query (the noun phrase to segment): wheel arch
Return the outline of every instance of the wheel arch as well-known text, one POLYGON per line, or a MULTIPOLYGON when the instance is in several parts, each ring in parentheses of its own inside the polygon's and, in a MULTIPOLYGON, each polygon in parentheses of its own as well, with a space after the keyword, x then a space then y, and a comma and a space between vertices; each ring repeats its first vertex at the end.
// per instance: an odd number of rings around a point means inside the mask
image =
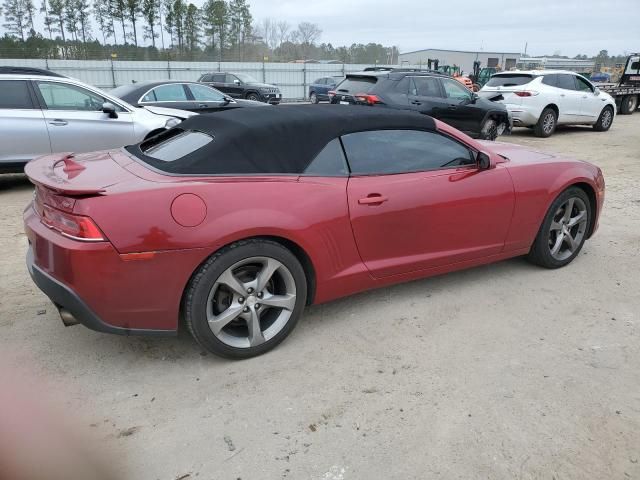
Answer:
POLYGON ((259 91, 252 89, 248 90, 244 93, 244 98, 247 99, 248 99, 249 96, 253 94, 257 95, 260 98, 262 98, 262 96, 259 91))
POLYGON ((307 281, 307 298, 306 305, 312 305, 315 297, 317 283, 316 270, 310 256, 303 247, 296 242, 288 238, 281 236, 268 234, 262 235, 249 236, 238 238, 228 242, 209 252, 196 266, 183 287, 180 302, 180 316, 182 320, 183 314, 184 302, 190 283, 201 267, 209 258, 228 246, 238 242, 250 240, 268 240, 279 244, 291 251, 301 264, 307 281))
POLYGON ((578 188, 584 191, 587 196, 589 200, 592 211, 592 221, 590 222, 589 229, 587 233, 587 238, 591 237, 594 231, 596 222, 594 221, 598 216, 598 207, 595 189, 591 184, 584 182, 578 182, 567 186, 567 188, 574 187, 578 188))
POLYGON ((547 104, 541 111, 541 112, 548 108, 550 108, 555 111, 556 117, 556 121, 558 120, 559 116, 559 110, 558 106, 554 103, 549 103, 551 104, 547 104))

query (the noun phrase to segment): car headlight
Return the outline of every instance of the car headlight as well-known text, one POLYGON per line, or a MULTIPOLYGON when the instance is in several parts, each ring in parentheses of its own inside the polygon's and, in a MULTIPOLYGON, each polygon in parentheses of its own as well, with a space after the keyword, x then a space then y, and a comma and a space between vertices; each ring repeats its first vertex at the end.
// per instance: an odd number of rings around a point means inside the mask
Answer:
POLYGON ((181 120, 177 118, 173 117, 172 117, 168 119, 165 124, 165 128, 171 128, 176 126, 181 123, 181 120))

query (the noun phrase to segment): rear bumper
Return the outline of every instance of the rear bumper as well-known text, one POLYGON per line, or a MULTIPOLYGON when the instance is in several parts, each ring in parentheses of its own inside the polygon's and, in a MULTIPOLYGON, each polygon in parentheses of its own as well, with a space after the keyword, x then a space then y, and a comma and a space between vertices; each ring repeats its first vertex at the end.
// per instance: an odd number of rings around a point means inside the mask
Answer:
POLYGON ((33 207, 29 206, 24 213, 25 232, 29 242, 27 265, 35 283, 58 307, 67 310, 79 322, 94 330, 118 334, 171 335, 177 332, 182 295, 192 273, 203 260, 203 252, 196 249, 155 252, 149 259, 131 260, 121 254, 108 242, 82 242, 65 237, 43 225, 33 207))
POLYGON ((63 309, 70 313, 74 319, 88 328, 95 331, 114 334, 125 335, 170 336, 176 334, 176 330, 158 330, 125 328, 114 326, 106 323, 90 308, 86 304, 73 290, 51 276, 34 264, 34 257, 33 250, 30 245, 27 254, 26 262, 28 270, 32 279, 36 285, 54 304, 59 309, 63 309))
POLYGON ((509 104, 504 104, 510 114, 512 119, 513 126, 530 126, 535 125, 538 121, 541 112, 537 111, 537 108, 530 108, 526 106, 521 105, 509 104))

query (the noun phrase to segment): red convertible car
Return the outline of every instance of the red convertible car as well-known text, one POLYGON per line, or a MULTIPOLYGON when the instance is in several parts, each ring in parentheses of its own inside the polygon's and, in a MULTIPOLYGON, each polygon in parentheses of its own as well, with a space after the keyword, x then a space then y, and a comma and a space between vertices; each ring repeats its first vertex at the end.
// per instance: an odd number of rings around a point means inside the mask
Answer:
POLYGON ((57 306, 66 325, 79 323, 103 333, 156 335, 175 334, 181 317, 197 341, 212 353, 237 359, 267 352, 290 334, 306 305, 325 302, 361 291, 524 255, 539 265, 553 269, 570 263, 596 229, 604 198, 604 180, 600 169, 588 163, 506 144, 479 142, 438 121, 418 113, 331 105, 238 110, 189 118, 179 126, 139 144, 116 150, 79 155, 61 154, 36 159, 26 166, 26 173, 36 186, 34 200, 23 213, 29 245, 27 265, 35 283, 57 306))

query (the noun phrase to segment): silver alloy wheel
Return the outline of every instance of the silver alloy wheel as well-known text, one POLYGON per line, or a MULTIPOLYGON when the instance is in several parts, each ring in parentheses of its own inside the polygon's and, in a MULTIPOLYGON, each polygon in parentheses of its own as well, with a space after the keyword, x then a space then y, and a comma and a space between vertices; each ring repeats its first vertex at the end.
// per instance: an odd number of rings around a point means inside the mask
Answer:
POLYGON ((549 231, 549 249, 552 257, 557 260, 563 261, 570 257, 582 244, 586 231, 588 223, 588 217, 587 208, 583 200, 578 197, 570 197, 564 204, 559 207, 554 216, 549 231))
POLYGON ((207 321, 214 335, 225 344, 237 348, 255 347, 273 338, 284 328, 292 314, 296 304, 296 285, 292 274, 284 264, 272 257, 252 257, 237 262, 222 273, 213 286, 208 296, 206 308, 207 321))
POLYGON ((310 97, 310 101, 312 104, 316 104, 319 103, 317 96, 315 93, 312 93, 310 97))
POLYGON ((545 134, 549 134, 552 133, 555 123, 555 117, 553 113, 549 112, 545 116, 543 120, 543 124, 542 127, 545 134))
POLYGON ((612 120, 613 116, 611 111, 608 107, 603 113, 602 122, 602 127, 606 129, 607 128, 611 125, 612 120))

